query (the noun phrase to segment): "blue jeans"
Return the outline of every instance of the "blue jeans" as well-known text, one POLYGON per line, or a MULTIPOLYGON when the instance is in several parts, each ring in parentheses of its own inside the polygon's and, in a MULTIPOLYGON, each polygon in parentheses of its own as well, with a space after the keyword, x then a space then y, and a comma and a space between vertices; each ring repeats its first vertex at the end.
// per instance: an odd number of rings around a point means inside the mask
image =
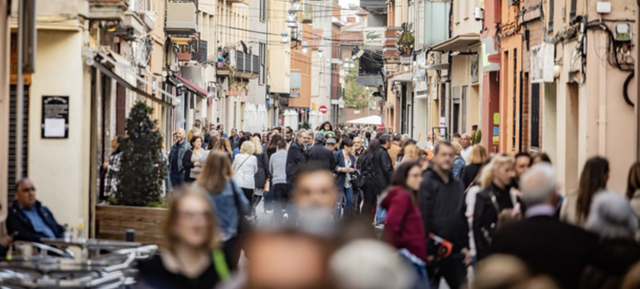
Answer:
POLYGON ((272 181, 270 178, 269 187, 269 192, 264 194, 264 198, 263 199, 264 203, 263 205, 264 211, 273 210, 274 208, 274 186, 272 185, 272 181))
POLYGON ((380 225, 384 224, 385 219, 387 214, 387 212, 385 209, 381 208, 379 204, 378 204, 376 209, 375 218, 375 225, 380 225))
POLYGON ((342 209, 341 211, 343 199, 344 198, 346 197, 346 200, 344 208, 344 212, 347 213, 351 208, 353 200, 353 187, 348 187, 350 188, 343 188, 342 192, 338 197, 338 201, 336 205, 335 215, 336 219, 340 219, 342 216, 342 209))
POLYGON ((176 189, 181 185, 185 183, 184 172, 179 173, 171 172, 170 173, 170 180, 174 190, 176 189))
POLYGON ((416 275, 416 281, 413 287, 411 288, 418 289, 430 289, 430 281, 427 270, 425 264, 418 264, 414 262, 409 258, 403 254, 399 254, 401 258, 405 260, 408 265, 412 266, 416 275))

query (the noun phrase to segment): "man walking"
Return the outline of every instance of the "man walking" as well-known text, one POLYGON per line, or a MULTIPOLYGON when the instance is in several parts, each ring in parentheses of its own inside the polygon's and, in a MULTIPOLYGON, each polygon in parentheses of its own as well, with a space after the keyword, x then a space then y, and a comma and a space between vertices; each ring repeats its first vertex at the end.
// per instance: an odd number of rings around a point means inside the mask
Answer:
POLYGON ((377 149, 374 155, 372 162, 374 169, 376 172, 376 194, 379 194, 385 189, 389 186, 393 172, 393 162, 388 151, 392 146, 391 142, 391 138, 388 134, 384 134, 379 138, 380 144, 380 148, 377 149))
POLYGON ((319 132, 314 134, 314 145, 307 149, 307 160, 309 163, 314 162, 318 163, 321 167, 326 169, 330 171, 334 171, 336 166, 335 160, 332 152, 327 148, 324 145, 325 138, 323 133, 319 132))
POLYGON ((356 157, 358 157, 365 153, 365 149, 363 146, 363 141, 361 137, 356 137, 354 138, 353 139, 354 153, 356 157))
POLYGON ((388 153, 392 163, 393 168, 397 167, 395 165, 397 157, 401 150, 400 143, 401 145, 402 135, 398 133, 397 133, 393 135, 393 139, 390 145, 391 146, 386 149, 388 149, 388 153))
POLYGON ((282 211, 288 210, 288 205, 290 197, 289 192, 289 187, 287 183, 286 165, 287 161, 287 153, 286 148, 287 144, 283 139, 277 142, 277 152, 272 155, 269 164, 269 170, 272 176, 272 191, 275 204, 274 219, 275 224, 281 224, 282 222, 284 212, 282 211))
POLYGON ((297 136, 294 142, 292 142, 290 146, 287 154, 286 165, 286 176, 288 184, 291 185, 295 177, 299 167, 305 165, 307 162, 307 156, 304 151, 305 143, 309 137, 308 133, 305 131, 301 131, 297 136))
POLYGON ((182 161, 185 154, 190 148, 189 142, 185 141, 186 133, 184 129, 180 128, 176 134, 176 143, 172 146, 169 157, 170 161, 169 163, 170 177, 171 182, 173 187, 176 188, 185 182, 183 162, 182 161))
POLYGON ((462 147, 462 150, 460 154, 466 163, 468 163, 472 148, 471 143, 471 136, 467 133, 466 133, 461 136, 460 143, 462 147))
POLYGON ((236 128, 232 128, 231 131, 231 135, 228 139, 233 150, 234 149, 238 147, 238 143, 240 138, 237 132, 237 130, 236 128))
POLYGON ((472 259, 469 249, 469 241, 468 237, 469 229, 465 213, 466 208, 465 201, 464 186, 460 181, 454 178, 451 171, 455 155, 454 149, 451 143, 444 141, 435 146, 434 165, 424 173, 418 196, 418 202, 423 221, 425 233, 429 236, 427 240, 428 255, 435 257, 435 262, 430 263, 432 282, 431 288, 438 288, 441 278, 444 277, 450 288, 459 288, 465 282, 466 274, 466 266, 471 265, 472 259), (451 255, 445 257, 438 254, 439 244, 428 234, 433 234, 453 244, 451 255))

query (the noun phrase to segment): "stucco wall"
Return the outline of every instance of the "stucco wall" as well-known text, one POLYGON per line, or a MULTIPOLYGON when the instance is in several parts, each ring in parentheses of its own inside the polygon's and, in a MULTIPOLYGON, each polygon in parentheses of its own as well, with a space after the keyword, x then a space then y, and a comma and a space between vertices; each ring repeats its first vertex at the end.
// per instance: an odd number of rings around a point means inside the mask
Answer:
POLYGON ((30 88, 29 145, 28 175, 33 181, 37 189, 37 197, 44 205, 48 206, 61 224, 67 223, 75 225, 80 217, 88 220, 89 199, 90 143, 90 95, 88 85, 83 87, 83 83, 89 83, 89 72, 82 60, 82 33, 75 32, 43 31, 38 31, 37 69, 33 76, 33 83, 30 88), (43 95, 69 96, 69 139, 41 139, 41 104, 43 95))

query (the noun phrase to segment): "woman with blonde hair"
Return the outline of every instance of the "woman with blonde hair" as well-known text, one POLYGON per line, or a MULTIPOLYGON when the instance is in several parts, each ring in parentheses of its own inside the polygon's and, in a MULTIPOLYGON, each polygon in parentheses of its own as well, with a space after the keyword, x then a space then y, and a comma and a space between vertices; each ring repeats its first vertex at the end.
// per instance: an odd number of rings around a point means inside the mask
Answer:
MULTIPOLYGON (((253 154, 255 153, 256 149, 251 141, 244 141, 241 146, 240 153, 236 155, 232 166, 234 173, 233 179, 243 191, 247 199, 252 203, 251 207, 253 208, 253 198, 256 185, 255 180, 255 176, 258 171, 258 160, 253 154)), ((255 219, 255 214, 251 214, 255 219)))
POLYGON ((223 244, 223 248, 230 268, 235 269, 237 265, 240 255, 240 251, 238 235, 239 231, 238 229, 242 218, 250 211, 250 203, 243 191, 236 183, 233 179, 233 171, 228 156, 221 151, 215 150, 210 152, 202 171, 198 177, 195 183, 198 189, 208 194, 216 208, 215 210, 220 227, 220 231, 217 237, 223 244))
POLYGON ((255 181, 255 186, 254 197, 252 201, 253 206, 252 210, 255 215, 255 208, 260 202, 266 192, 265 193, 265 189, 268 193, 268 187, 266 187, 267 181, 269 177, 269 162, 267 154, 263 149, 261 142, 260 136, 254 136, 250 139, 255 148, 254 156, 256 157, 258 166, 258 170, 254 177, 255 181))
POLYGON ((189 284, 189 288, 214 288, 221 281, 228 278, 228 268, 222 251, 217 249, 217 236, 218 232, 217 221, 210 203, 206 195, 202 194, 195 190, 181 189, 173 194, 172 199, 169 205, 167 218, 164 224, 164 233, 166 245, 161 249, 161 253, 154 256, 147 260, 142 261, 138 264, 139 274, 134 288, 153 288, 174 289, 185 288, 185 284, 189 284), (221 276, 220 272, 227 272, 221 276))
POLYGON ((465 188, 469 188, 472 184, 476 182, 479 177, 480 172, 482 167, 486 164, 489 159, 489 155, 485 147, 481 144, 477 144, 472 147, 469 158, 469 162, 465 168, 461 179, 465 188))
POLYGON ((514 165, 515 161, 513 157, 506 155, 497 155, 492 159, 490 163, 483 168, 481 178, 481 190, 476 196, 473 217, 473 232, 478 261, 488 254, 488 248, 493 234, 497 228, 499 215, 505 210, 514 208, 517 202, 517 198, 511 194, 511 185, 514 174, 514 165))

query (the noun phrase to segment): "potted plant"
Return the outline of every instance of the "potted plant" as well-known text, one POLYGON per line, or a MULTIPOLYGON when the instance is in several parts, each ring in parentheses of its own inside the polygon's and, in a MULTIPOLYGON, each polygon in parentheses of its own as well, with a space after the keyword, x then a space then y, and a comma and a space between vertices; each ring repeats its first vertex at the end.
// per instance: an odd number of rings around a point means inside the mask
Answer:
POLYGON ((415 42, 415 38, 412 32, 404 30, 398 38, 397 45, 402 56, 411 56, 413 52, 415 42))
POLYGON ((136 240, 145 243, 162 243, 162 227, 167 211, 163 206, 165 202, 163 198, 163 181, 166 175, 166 162, 162 154, 162 136, 157 127, 157 122, 151 118, 153 109, 142 102, 137 102, 131 110, 125 126, 126 135, 120 145, 122 153, 118 175, 119 182, 116 193, 109 201, 110 205, 96 206, 96 236, 101 239, 112 239, 123 240, 127 229, 136 229, 136 240))

